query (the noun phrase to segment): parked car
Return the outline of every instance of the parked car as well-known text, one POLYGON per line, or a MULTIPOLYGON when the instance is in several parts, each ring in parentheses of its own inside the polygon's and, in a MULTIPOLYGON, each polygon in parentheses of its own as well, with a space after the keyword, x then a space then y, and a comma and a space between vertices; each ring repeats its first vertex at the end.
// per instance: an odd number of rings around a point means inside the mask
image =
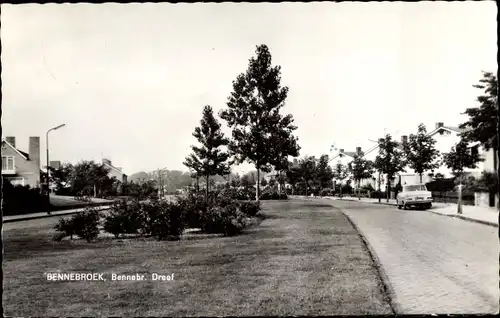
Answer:
POLYGON ((432 193, 428 190, 424 184, 417 184, 413 185, 403 185, 402 192, 398 193, 397 198, 396 197, 398 209, 402 208, 406 209, 412 206, 421 208, 428 209, 432 207, 432 193))

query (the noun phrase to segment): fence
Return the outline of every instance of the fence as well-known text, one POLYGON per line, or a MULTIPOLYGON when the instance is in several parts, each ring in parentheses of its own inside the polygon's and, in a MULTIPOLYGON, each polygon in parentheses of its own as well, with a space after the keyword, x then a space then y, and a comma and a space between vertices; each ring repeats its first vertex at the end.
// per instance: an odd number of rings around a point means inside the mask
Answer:
MULTIPOLYGON (((433 191, 432 194, 433 200, 434 202, 449 203, 457 203, 458 201, 458 192, 439 192, 433 191)), ((462 196, 462 204, 474 206, 475 200, 474 194, 472 193, 463 193, 462 196)))

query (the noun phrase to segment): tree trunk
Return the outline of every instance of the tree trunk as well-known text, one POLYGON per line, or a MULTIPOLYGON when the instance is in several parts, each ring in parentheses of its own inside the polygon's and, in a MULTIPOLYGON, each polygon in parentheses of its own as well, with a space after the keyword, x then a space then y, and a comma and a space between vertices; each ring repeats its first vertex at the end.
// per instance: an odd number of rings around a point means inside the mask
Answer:
POLYGON ((206 178, 206 198, 208 202, 209 188, 209 175, 207 175, 206 178))
POLYGON ((422 184, 422 173, 419 174, 420 180, 420 184, 422 184))
POLYGON ((362 199, 361 198, 360 191, 360 180, 358 180, 358 200, 362 199))
POLYGON ((388 178, 387 183, 386 197, 386 201, 388 204, 390 197, 390 180, 392 179, 388 178))
POLYGON ((307 193, 308 188, 308 184, 309 183, 305 182, 305 195, 307 198, 308 195, 308 191, 307 193))
POLYGON ((261 168, 257 167, 257 179, 256 196, 256 201, 259 201, 260 193, 260 169, 261 168))
POLYGON ((378 201, 380 204, 381 200, 381 175, 379 171, 378 178, 378 201))
POLYGON ((280 198, 281 196, 281 171, 278 171, 278 192, 280 198))
POLYGON ((196 176, 196 191, 199 192, 199 178, 200 180, 199 176, 196 176))

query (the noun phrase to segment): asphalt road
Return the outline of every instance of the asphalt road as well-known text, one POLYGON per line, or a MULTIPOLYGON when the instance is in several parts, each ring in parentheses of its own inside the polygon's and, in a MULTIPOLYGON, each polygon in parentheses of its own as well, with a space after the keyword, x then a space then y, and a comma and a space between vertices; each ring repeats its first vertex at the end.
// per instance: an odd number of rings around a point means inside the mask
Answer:
POLYGON ((331 204, 340 209, 354 222, 361 233, 368 241, 380 262, 392 289, 396 312, 400 314, 457 314, 494 313, 499 311, 499 249, 498 228, 416 210, 399 210, 395 207, 345 201, 331 201, 331 204))

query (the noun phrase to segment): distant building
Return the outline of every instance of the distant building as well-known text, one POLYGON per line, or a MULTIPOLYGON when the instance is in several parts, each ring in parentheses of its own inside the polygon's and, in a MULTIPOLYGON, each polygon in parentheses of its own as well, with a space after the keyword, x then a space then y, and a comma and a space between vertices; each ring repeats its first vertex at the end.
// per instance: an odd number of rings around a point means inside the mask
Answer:
POLYGON ((28 153, 22 151, 16 148, 16 141, 15 137, 9 136, 2 140, 2 146, 1 150, 2 156, 2 177, 9 181, 15 185, 28 185, 31 187, 40 187, 40 137, 29 137, 29 148, 28 153))
POLYGON ((49 166, 54 169, 60 169, 61 167, 61 161, 50 161, 49 166))
MULTIPOLYGON (((457 127, 447 126, 442 122, 437 122, 434 129, 426 135, 433 137, 436 141, 435 147, 441 154, 448 153, 460 140, 460 133, 464 131, 457 127)), ((469 175, 476 177, 480 177, 483 171, 495 171, 495 160, 494 156, 496 155, 492 149, 487 151, 481 147, 479 143, 477 142, 469 145, 472 151, 477 151, 484 160, 478 163, 476 169, 470 169, 466 168, 464 172, 469 175)), ((365 159, 374 161, 378 153, 379 146, 377 145, 363 153, 359 146, 356 152, 344 152, 342 148, 339 155, 333 158, 341 162, 345 165, 352 161, 356 153, 361 154, 365 159)), ((394 186, 400 181, 402 185, 407 184, 414 184, 420 182, 420 176, 411 169, 407 167, 404 172, 398 173, 390 186, 394 186)), ((422 177, 422 182, 426 183, 432 180, 433 174, 441 173, 446 177, 452 177, 452 171, 448 168, 440 161, 441 165, 433 171, 425 171, 422 177)), ((361 180, 361 186, 370 184, 376 189, 378 186, 378 175, 374 174, 373 178, 361 180)), ((403 135, 398 143, 398 147, 402 149, 404 143, 408 142, 408 136, 403 135)), ((384 186, 384 182, 382 182, 382 189, 384 186)))
POLYGON ((105 167, 109 170, 108 174, 109 178, 114 177, 118 180, 123 183, 127 183, 127 175, 123 172, 121 167, 117 167, 113 166, 111 161, 108 159, 102 159, 102 162, 105 167))

